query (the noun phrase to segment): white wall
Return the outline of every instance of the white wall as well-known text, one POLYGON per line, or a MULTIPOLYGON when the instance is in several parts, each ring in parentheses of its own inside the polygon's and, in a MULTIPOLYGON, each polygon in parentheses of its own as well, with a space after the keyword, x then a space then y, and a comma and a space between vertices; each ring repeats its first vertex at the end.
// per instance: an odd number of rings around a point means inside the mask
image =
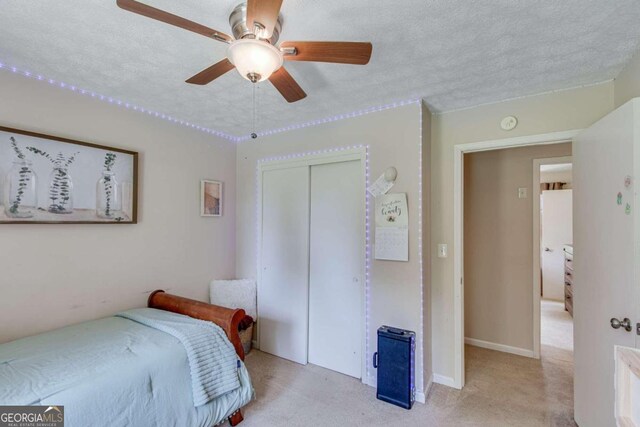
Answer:
MULTIPOLYGON (((393 192, 406 192, 408 196, 410 229, 410 262, 373 261, 371 274, 370 323, 369 339, 371 344, 370 353, 376 350, 376 329, 384 324, 412 330, 419 334, 421 329, 421 312, 422 298, 420 260, 418 246, 418 224, 420 176, 420 153, 422 138, 420 126, 422 115, 421 105, 417 103, 406 106, 274 135, 243 143, 238 146, 237 167, 237 206, 238 210, 237 231, 237 276, 256 278, 256 172, 257 160, 268 157, 363 144, 370 146, 370 162, 371 180, 376 179, 389 165, 398 168, 398 177, 393 192)), ((422 355, 421 348, 417 355, 418 371, 423 370, 419 365, 422 355)), ((422 378, 418 378, 418 389, 422 389, 422 378)), ((425 364, 430 366, 427 352, 425 364)), ((370 369, 371 376, 375 376, 375 370, 370 369)), ((366 363, 372 363, 369 356, 366 363)))
POLYGON ((437 258, 435 248, 438 243, 448 243, 450 255, 454 253, 453 240, 453 181, 454 177, 453 164, 454 145, 459 144, 568 130, 588 127, 613 109, 613 84, 609 82, 599 85, 523 98, 434 116, 432 122, 431 190, 432 194, 431 224, 432 270, 431 281, 432 341, 434 374, 451 379, 454 375, 454 270, 453 257, 437 258), (519 120, 518 128, 510 132, 502 131, 499 126, 501 118, 514 114, 519 120))
POLYGON ((542 248, 549 247, 553 252, 543 252, 541 260, 542 274, 543 298, 565 302, 565 258, 563 250, 564 245, 573 245, 573 206, 572 189, 563 190, 543 191, 541 195, 541 244, 542 248))
POLYGON ((640 96, 640 51, 633 56, 628 64, 614 81, 614 85, 615 107, 618 107, 625 103, 632 98, 640 96))
POLYGON ((159 287, 189 297, 207 300, 208 282, 213 278, 231 278, 235 271, 235 144, 219 140, 212 136, 94 100, 35 80, 0 72, 0 121, 2 125, 133 150, 140 151, 139 225, 0 225, 0 342, 52 329, 64 325, 109 315, 127 308, 144 306, 149 292, 159 287), (222 180, 225 185, 224 216, 220 218, 200 218, 199 185, 202 178, 222 180))

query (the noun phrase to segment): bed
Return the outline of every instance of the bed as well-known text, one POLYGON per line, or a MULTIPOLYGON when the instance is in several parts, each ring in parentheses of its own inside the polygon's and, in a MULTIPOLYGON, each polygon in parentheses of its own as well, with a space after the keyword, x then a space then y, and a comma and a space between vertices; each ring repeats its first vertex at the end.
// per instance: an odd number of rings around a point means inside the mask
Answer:
MULTIPOLYGON (((149 308, 127 311, 112 317, 86 322, 0 345, 0 405, 64 405, 66 426, 196 426, 211 427, 228 419, 233 426, 242 421, 241 408, 253 398, 254 393, 248 373, 243 363, 244 355, 238 332, 238 324, 244 316, 244 310, 232 310, 168 294, 160 290, 152 293, 148 301, 149 308), (193 374, 194 360, 189 347, 179 338, 160 329, 132 320, 146 314, 158 322, 182 322, 192 327, 217 329, 223 337, 227 355, 231 352, 237 373, 232 376, 239 387, 219 395, 211 394, 198 403, 193 374)), ((201 367, 215 369, 221 368, 209 361, 201 367)))

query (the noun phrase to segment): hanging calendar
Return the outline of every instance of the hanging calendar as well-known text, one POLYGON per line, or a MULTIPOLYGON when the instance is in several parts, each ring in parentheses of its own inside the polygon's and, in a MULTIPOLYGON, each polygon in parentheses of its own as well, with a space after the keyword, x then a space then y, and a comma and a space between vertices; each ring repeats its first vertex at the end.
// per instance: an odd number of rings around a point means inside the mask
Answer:
POLYGON ((380 196, 376 198, 375 231, 375 259, 381 260, 404 261, 408 261, 409 249, 408 251, 409 241, 408 214, 406 193, 393 193, 380 196))

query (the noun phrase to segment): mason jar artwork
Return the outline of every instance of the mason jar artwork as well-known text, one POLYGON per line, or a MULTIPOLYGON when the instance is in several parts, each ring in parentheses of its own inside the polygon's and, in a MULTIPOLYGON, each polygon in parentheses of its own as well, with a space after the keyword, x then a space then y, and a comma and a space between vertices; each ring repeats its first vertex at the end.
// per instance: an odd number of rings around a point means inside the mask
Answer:
POLYGON ((29 131, 0 126, 0 224, 17 224, 22 223, 45 224, 137 224, 138 152, 29 131))
POLYGON ((13 165, 6 177, 4 183, 4 203, 5 213, 8 217, 15 218, 32 218, 37 208, 37 178, 30 161, 24 160, 13 161, 13 165))
POLYGON ((37 210, 37 178, 31 162, 26 157, 24 153, 17 143, 14 137, 10 137, 10 143, 16 157, 11 168, 4 179, 4 186, 3 191, 4 197, 3 204, 6 215, 11 218, 32 218, 37 210))
POLYGON ((77 153, 67 156, 60 152, 54 157, 48 153, 35 147, 27 147, 28 150, 49 160, 52 164, 53 168, 50 175, 48 197, 48 212, 55 214, 69 214, 73 212, 73 181, 69 172, 69 168, 75 160, 77 153))
POLYGON ((49 194, 49 201, 48 212, 56 214, 69 214, 73 212, 73 183, 72 178, 67 167, 54 167, 50 175, 49 194))
POLYGON ((122 209, 122 195, 114 172, 106 170, 102 172, 102 177, 97 181, 96 196, 96 213, 98 217, 112 219, 119 217, 122 209))
POLYGON ((98 180, 96 188, 96 215, 101 218, 112 219, 120 218, 122 207, 122 195, 118 183, 116 179, 116 175, 113 171, 117 157, 116 153, 108 152, 104 158, 102 177, 98 180))

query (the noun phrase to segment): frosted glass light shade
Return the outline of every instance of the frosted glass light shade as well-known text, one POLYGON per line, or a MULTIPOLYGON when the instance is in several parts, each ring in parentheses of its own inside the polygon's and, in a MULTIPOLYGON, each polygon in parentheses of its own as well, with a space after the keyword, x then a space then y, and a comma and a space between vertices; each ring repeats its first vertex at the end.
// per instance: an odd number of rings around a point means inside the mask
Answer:
POLYGON ((245 79, 258 82, 267 79, 283 65, 283 56, 279 49, 266 42, 253 39, 242 39, 232 42, 228 48, 227 53, 228 59, 245 79))

